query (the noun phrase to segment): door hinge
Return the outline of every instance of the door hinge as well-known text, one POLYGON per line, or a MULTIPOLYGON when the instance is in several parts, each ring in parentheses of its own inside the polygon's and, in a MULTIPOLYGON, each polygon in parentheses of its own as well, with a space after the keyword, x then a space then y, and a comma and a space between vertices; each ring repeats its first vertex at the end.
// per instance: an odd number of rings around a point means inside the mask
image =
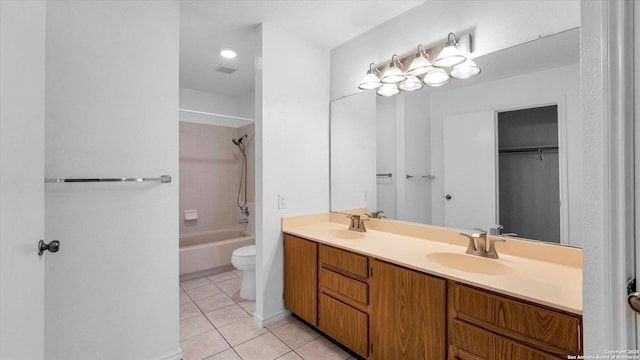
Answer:
POLYGON ((374 276, 373 275, 373 269, 371 266, 370 271, 370 277, 374 276))
POLYGON ((374 353, 373 352, 373 344, 370 344, 370 354, 374 353))

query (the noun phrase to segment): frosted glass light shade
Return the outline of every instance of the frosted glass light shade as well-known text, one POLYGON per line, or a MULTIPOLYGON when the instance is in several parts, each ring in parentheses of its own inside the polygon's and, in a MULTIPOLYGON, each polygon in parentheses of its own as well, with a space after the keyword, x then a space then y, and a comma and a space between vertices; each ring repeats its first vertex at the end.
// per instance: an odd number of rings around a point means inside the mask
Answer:
POLYGON ((421 76, 427 73, 432 67, 432 65, 426 54, 427 53, 420 53, 420 52, 416 54, 407 71, 407 75, 417 76, 421 76))
POLYGON ((369 90, 376 89, 380 88, 383 84, 380 82, 380 78, 374 73, 370 71, 369 70, 358 87, 359 89, 364 90, 369 90))
POLYGON ((406 76, 399 61, 398 56, 394 54, 391 61, 389 65, 382 74, 381 79, 382 84, 397 84, 405 80, 406 76))
POLYGON ((452 67, 456 65, 460 64, 466 60, 465 55, 454 45, 448 45, 441 51, 437 58, 432 65, 439 67, 452 67))
POLYGON ((408 75, 406 80, 399 84, 398 87, 400 90, 410 92, 408 91, 413 91, 421 89, 423 86, 422 82, 415 76, 408 75))
POLYGON ((434 68, 433 70, 427 73, 423 79, 424 83, 429 86, 436 87, 444 85, 450 82, 450 77, 444 69, 438 68, 434 68))
POLYGON ((397 85, 395 84, 383 84, 383 86, 378 89, 377 94, 383 96, 387 97, 396 95, 400 93, 400 91, 397 85))
POLYGON ((454 67, 450 74, 451 77, 458 79, 468 79, 472 77, 477 76, 481 71, 479 67, 471 59, 467 59, 466 61, 454 67))

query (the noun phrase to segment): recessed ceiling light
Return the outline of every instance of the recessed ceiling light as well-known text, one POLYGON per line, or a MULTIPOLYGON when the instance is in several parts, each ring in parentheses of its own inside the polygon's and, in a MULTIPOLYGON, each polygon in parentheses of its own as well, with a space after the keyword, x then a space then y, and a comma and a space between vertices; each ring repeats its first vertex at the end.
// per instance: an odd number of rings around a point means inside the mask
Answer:
POLYGON ((221 48, 220 55, 223 57, 228 59, 232 59, 236 57, 237 55, 236 51, 232 49, 228 48, 223 48, 222 50, 221 48))

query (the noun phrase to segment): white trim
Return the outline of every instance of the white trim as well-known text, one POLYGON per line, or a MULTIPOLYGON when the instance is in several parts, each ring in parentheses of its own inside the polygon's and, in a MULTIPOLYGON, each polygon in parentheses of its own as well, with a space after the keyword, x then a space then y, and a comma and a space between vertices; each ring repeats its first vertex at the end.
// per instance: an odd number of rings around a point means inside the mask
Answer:
POLYGON ((183 358, 183 354, 181 349, 178 349, 178 351, 171 353, 155 359, 156 360, 182 360, 183 358))
POLYGON ((254 324, 260 327, 265 327, 284 319, 291 315, 291 312, 285 309, 277 313, 271 315, 265 318, 261 317, 258 313, 254 313, 253 318, 254 324))
MULTIPOLYGON (((640 146, 635 146, 635 224, 636 234, 640 229, 640 146)), ((640 6, 634 6, 634 64, 640 62, 640 6)), ((634 139, 635 144, 640 144, 640 90, 634 93, 635 102, 634 115, 634 126, 635 130, 634 139)), ((640 259, 640 243, 636 235, 635 245, 636 275, 636 279, 640 279, 640 267, 637 260, 640 259)), ((635 315, 636 344, 640 344, 640 314, 635 315)), ((640 71, 634 70, 634 89, 640 89, 640 71)))
POLYGON ((634 275, 634 198, 633 89, 633 34, 627 30, 633 26, 633 1, 582 1, 581 6, 581 60, 584 157, 583 182, 582 236, 584 241, 583 296, 584 337, 585 355, 604 355, 606 350, 627 349, 636 349, 635 317, 626 303, 626 280, 634 275))

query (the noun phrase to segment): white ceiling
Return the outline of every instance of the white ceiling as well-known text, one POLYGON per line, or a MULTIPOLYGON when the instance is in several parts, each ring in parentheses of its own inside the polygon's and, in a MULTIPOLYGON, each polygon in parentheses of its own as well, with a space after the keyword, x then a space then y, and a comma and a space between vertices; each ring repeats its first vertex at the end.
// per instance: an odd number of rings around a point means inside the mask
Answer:
POLYGON ((420 4, 425 0, 226 0, 181 0, 180 54, 180 86, 193 89, 231 96, 239 96, 253 89, 254 85, 255 27, 262 22, 299 36, 328 50, 333 48, 420 4), (230 46, 238 51, 238 58, 224 64, 239 69, 232 74, 216 73, 215 68, 222 63, 218 49, 230 46))

